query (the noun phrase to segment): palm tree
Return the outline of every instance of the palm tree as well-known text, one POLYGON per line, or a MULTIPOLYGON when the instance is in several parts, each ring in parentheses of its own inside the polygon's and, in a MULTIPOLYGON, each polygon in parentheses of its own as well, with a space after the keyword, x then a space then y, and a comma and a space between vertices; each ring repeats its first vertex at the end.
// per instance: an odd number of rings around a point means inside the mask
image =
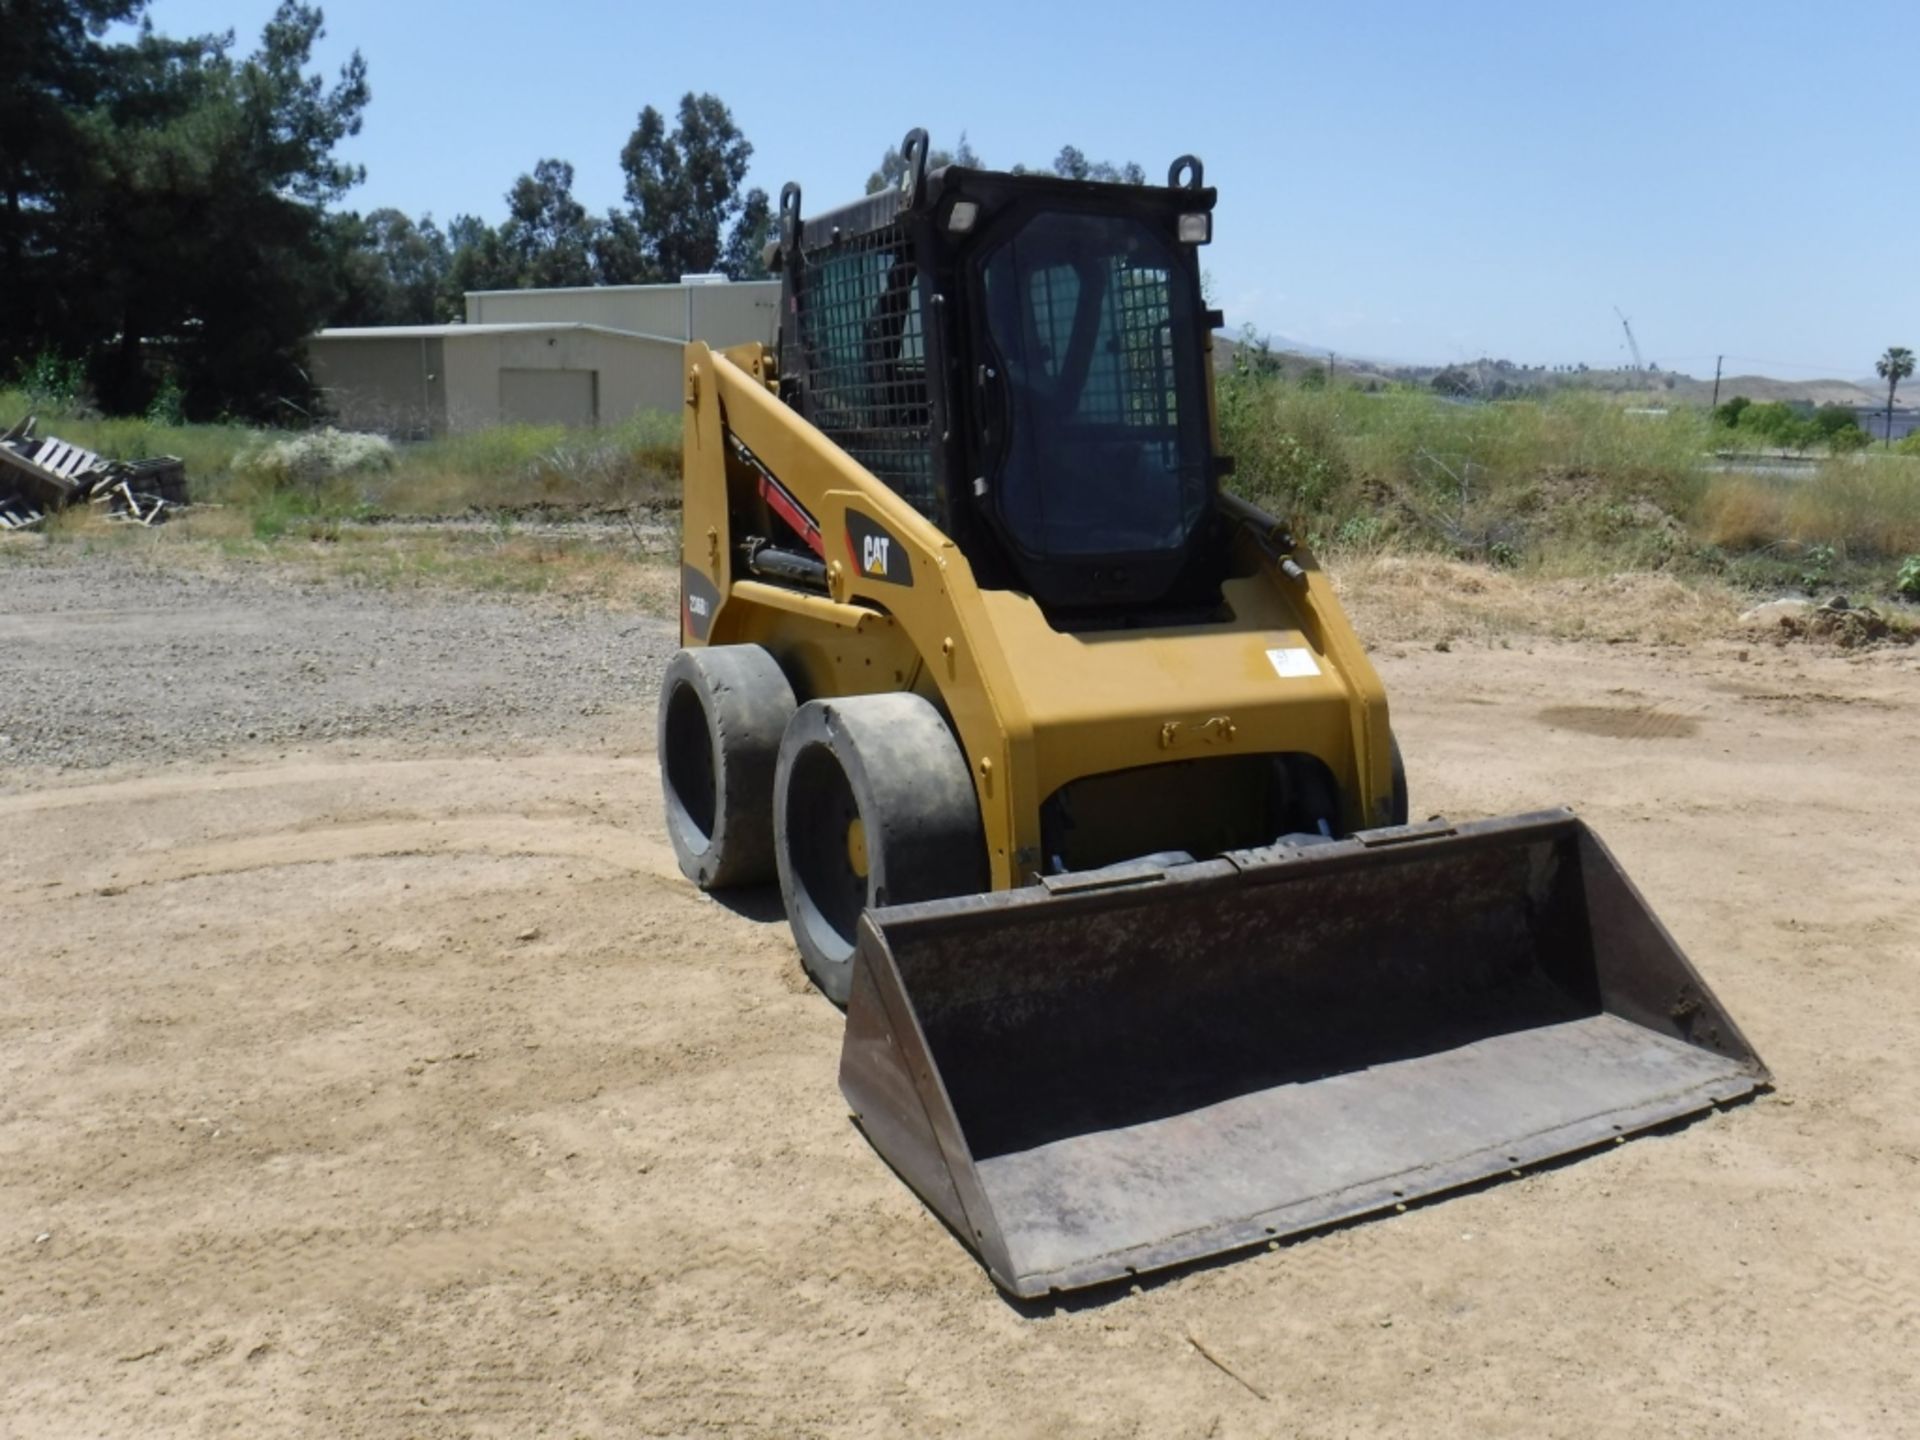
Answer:
POLYGON ((1877 374, 1889 382, 1886 428, 1886 442, 1890 447, 1891 439, 1892 415, 1897 387, 1900 381, 1913 375, 1915 371, 1915 356, 1913 351, 1906 347, 1894 346, 1888 348, 1876 365, 1877 374))

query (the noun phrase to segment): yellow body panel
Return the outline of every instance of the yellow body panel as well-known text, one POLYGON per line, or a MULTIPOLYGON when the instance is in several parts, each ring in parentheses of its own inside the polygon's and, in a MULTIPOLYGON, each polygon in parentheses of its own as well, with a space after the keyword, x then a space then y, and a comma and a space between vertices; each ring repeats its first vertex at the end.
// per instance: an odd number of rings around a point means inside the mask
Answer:
POLYGON ((769 380, 772 360, 756 345, 719 353, 697 342, 687 347, 683 594, 712 587, 712 614, 695 619, 682 600, 685 643, 759 643, 773 652, 794 679, 801 699, 900 690, 923 692, 949 715, 972 770, 996 890, 1030 882, 1042 870, 1040 805, 1062 785, 1086 777, 1212 755, 1306 753, 1325 761, 1338 783, 1353 827, 1386 822, 1392 785, 1385 691, 1312 556, 1296 552, 1305 582, 1290 580, 1248 543, 1222 592, 1231 620, 1200 626, 1066 633, 1053 629, 1035 602, 1017 591, 980 589, 966 560, 948 537, 778 399, 769 380), (755 484, 725 443, 730 431, 818 521, 830 595, 809 594, 735 574, 737 537, 728 535, 728 489, 755 484), (849 507, 881 525, 906 554, 910 586, 863 574, 847 517, 849 507))

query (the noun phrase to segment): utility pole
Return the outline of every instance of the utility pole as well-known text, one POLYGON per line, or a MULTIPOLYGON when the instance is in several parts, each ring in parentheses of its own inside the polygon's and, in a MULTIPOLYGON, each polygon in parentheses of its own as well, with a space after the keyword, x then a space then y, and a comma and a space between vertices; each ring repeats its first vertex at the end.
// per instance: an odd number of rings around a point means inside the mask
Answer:
POLYGON ((1718 398, 1720 390, 1722 366, 1724 361, 1724 355, 1718 355, 1716 359, 1716 371, 1714 383, 1712 408, 1717 409, 1719 402, 1718 398))

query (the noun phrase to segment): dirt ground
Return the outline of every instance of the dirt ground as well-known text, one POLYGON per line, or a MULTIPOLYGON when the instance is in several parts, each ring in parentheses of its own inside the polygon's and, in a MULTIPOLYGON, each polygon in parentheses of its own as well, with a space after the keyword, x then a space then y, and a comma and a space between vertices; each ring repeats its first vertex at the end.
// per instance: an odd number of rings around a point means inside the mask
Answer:
POLYGON ((1569 801, 1599 828, 1776 1072, 1777 1094, 1589 1159, 1081 1304, 1016 1308, 863 1143, 835 1086, 840 1016, 805 985, 771 899, 716 905, 680 881, 662 836, 645 695, 608 702, 589 733, 481 744, 376 736, 76 773, 16 772, 0 802, 0 986, 0 1432, 10 1436, 1065 1435, 1879 1436, 1920 1434, 1920 883, 1920 667, 1911 651, 1848 657, 1807 647, 1541 645, 1383 648, 1418 811, 1470 817, 1569 801))

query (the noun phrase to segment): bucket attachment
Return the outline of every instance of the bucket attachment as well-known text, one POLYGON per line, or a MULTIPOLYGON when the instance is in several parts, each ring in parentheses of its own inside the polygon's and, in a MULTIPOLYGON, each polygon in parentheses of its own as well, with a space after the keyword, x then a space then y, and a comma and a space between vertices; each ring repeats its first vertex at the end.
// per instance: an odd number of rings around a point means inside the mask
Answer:
POLYGON ((1026 889, 878 910, 863 917, 840 1074, 842 1089, 871 1143, 1015 1296, 1032 1297, 1165 1267, 1366 1214, 1581 1150, 1749 1095, 1768 1084, 1764 1066, 1596 835, 1567 810, 1449 826, 1431 822, 1315 845, 1277 845, 1192 864, 1064 876, 1026 889))

